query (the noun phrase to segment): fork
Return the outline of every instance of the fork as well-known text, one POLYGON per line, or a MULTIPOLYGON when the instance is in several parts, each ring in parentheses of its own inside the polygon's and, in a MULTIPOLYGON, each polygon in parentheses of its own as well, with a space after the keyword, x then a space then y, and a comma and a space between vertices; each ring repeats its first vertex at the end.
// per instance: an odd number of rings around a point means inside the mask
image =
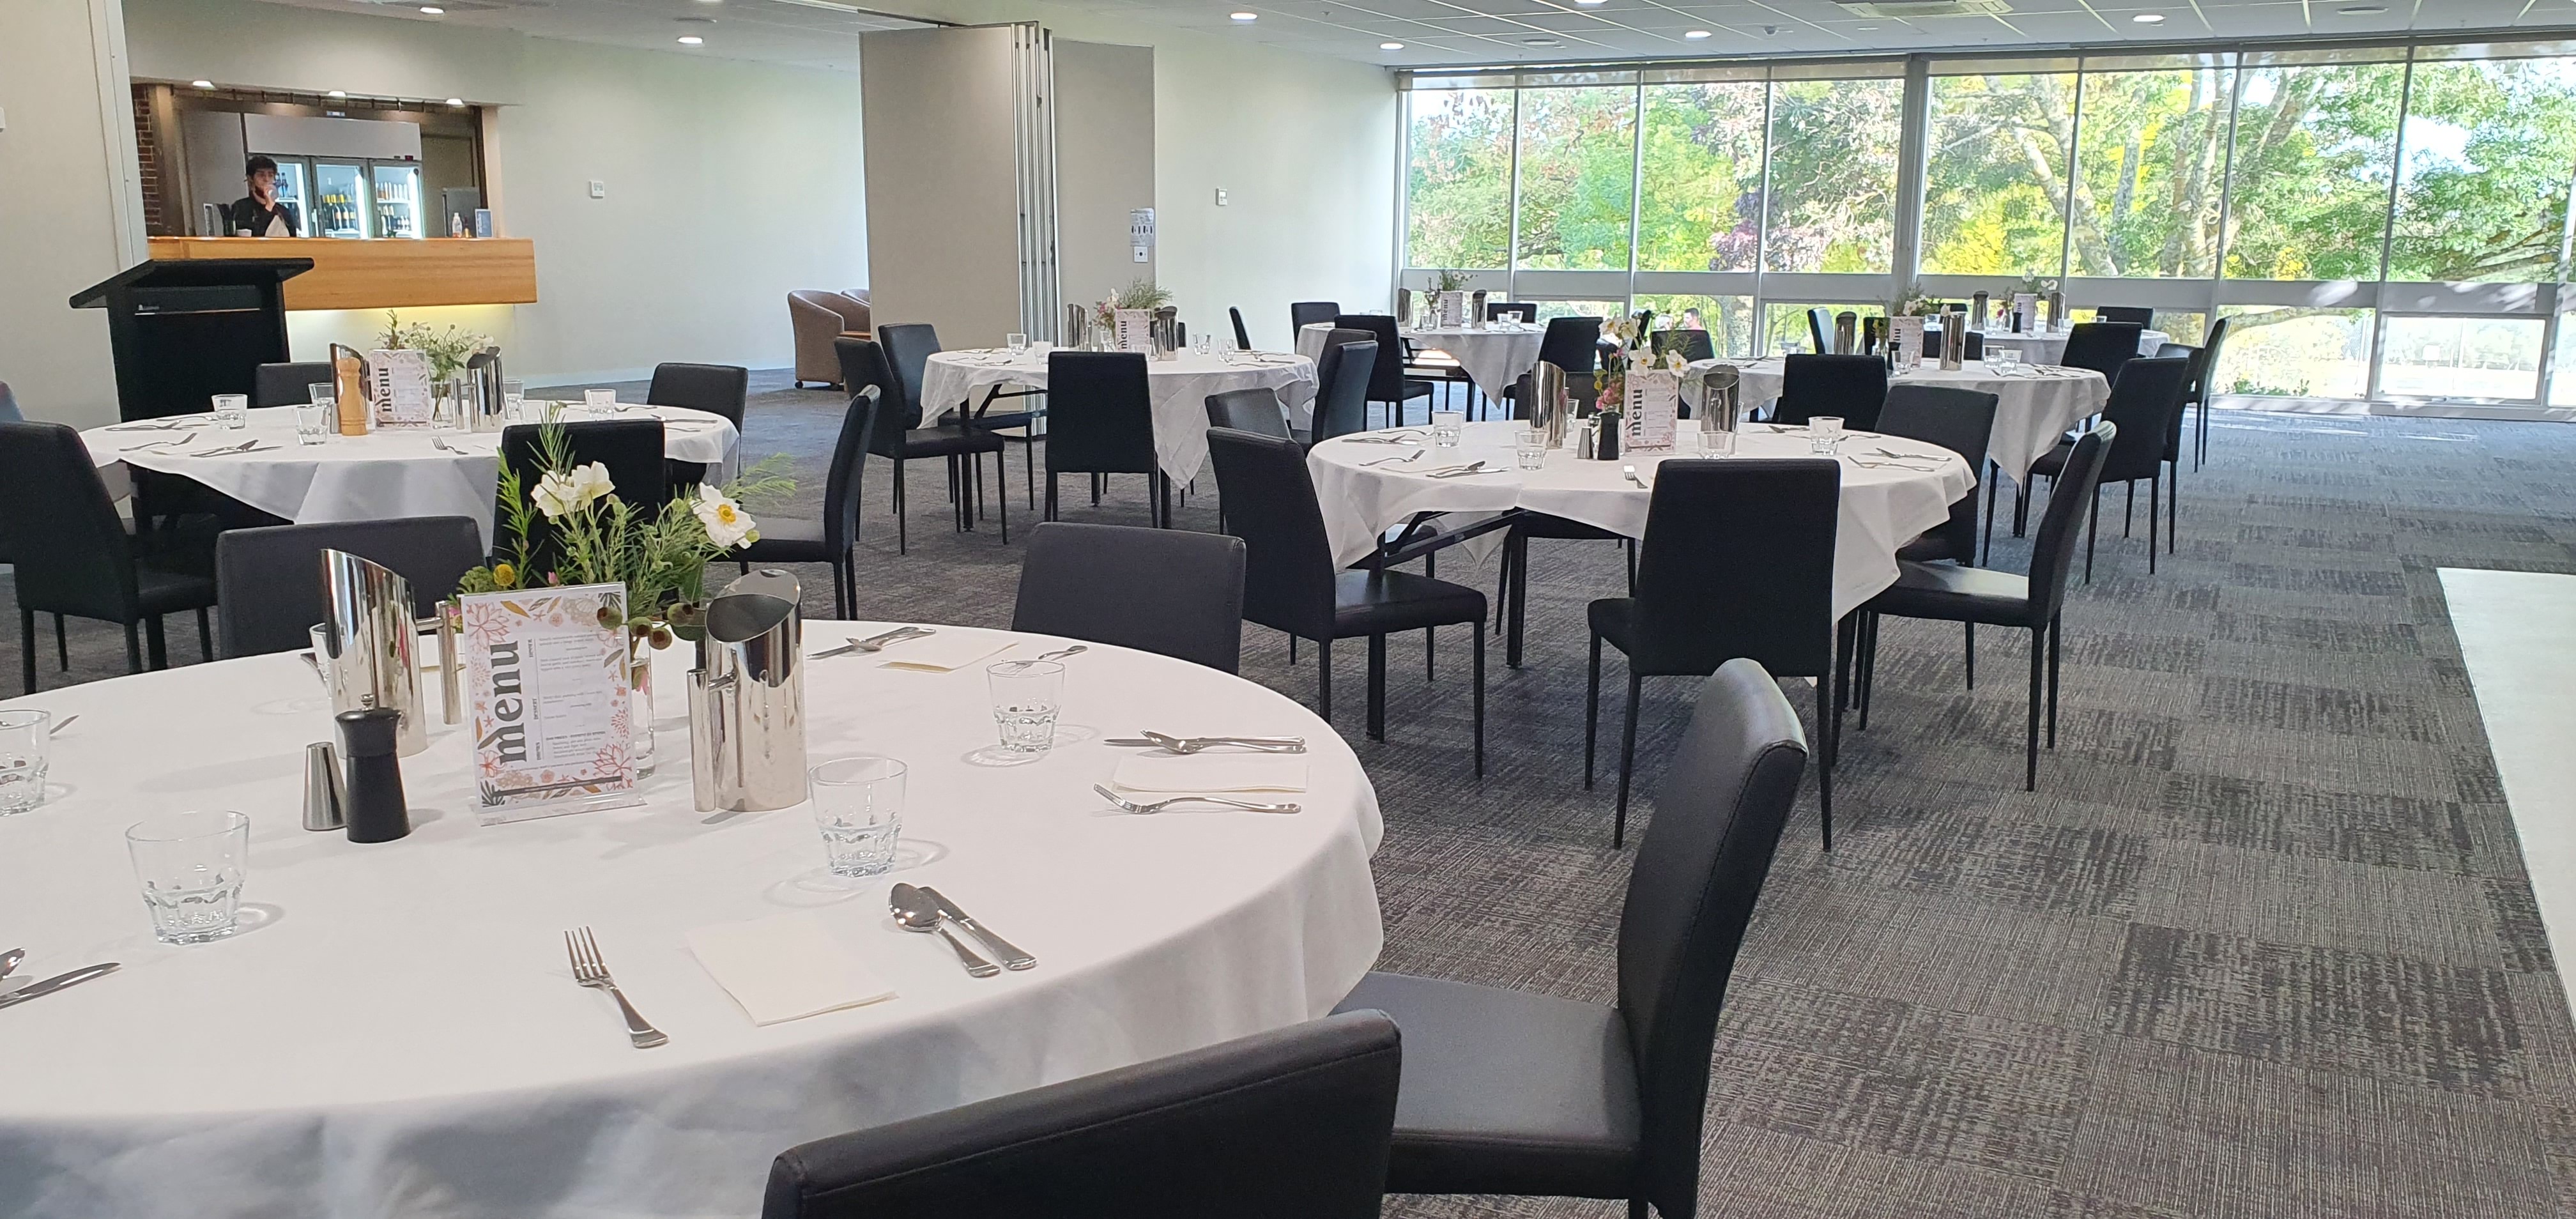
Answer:
POLYGON ((1148 803, 1138 803, 1122 797, 1103 785, 1095 784, 1093 790, 1116 806, 1131 814, 1146 815, 1155 814, 1172 805, 1186 803, 1203 803, 1255 812, 1292 814, 1302 812, 1299 804, 1262 804, 1204 795, 1181 796, 1148 803))
POLYGON ((185 446, 197 439, 198 433, 191 432, 178 438, 161 440, 122 448, 120 452, 128 453, 170 447, 185 446))
POLYGON ((1419 459, 1426 453, 1428 449, 1418 449, 1409 454, 1369 460, 1359 463, 1364 467, 1372 467, 1390 464, 1402 464, 1411 462, 1419 459))
POLYGON ((614 983, 597 947, 591 929, 586 926, 566 934, 566 943, 576 983, 588 988, 606 990, 616 1001, 622 1013, 633 1046, 640 1049, 657 1047, 667 1043, 667 1036, 648 1023, 623 995, 614 983))

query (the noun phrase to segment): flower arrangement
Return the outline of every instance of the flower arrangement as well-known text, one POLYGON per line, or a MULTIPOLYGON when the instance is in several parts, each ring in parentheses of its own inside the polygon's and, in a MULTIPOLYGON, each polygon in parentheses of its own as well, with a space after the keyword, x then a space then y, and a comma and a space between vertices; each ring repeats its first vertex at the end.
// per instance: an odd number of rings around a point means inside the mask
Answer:
POLYGON ((2034 276, 2026 276, 2021 279, 2017 288, 2018 292, 2041 296, 2059 290, 2059 280, 2034 276))
POLYGON ((1941 302, 1927 296, 1916 295, 1908 297, 1900 305, 1894 316, 1932 317, 1940 314, 1942 306, 1941 302))
POLYGON ((409 349, 421 351, 429 362, 432 380, 450 380, 460 374, 472 356, 495 346, 495 341, 488 335, 463 330, 451 324, 442 331, 433 331, 429 324, 421 322, 403 323, 396 311, 387 310, 385 328, 378 337, 378 346, 385 349, 409 349))
POLYGON ((1469 279, 1465 272, 1453 269, 1441 269, 1434 274, 1431 290, 1435 292, 1462 291, 1468 289, 1469 279))
POLYGON ((1139 277, 1098 303, 1094 308, 1094 315, 1099 325, 1114 332, 1116 310, 1123 309, 1154 310, 1173 304, 1175 299, 1172 293, 1146 277, 1139 277))
POLYGON ((1625 382, 1630 372, 1659 367, 1678 372, 1687 366, 1678 348, 1657 354, 1652 348, 1652 310, 1604 319, 1603 334, 1617 341, 1621 353, 1599 374, 1596 412, 1615 415, 1623 412, 1625 403, 1625 382))

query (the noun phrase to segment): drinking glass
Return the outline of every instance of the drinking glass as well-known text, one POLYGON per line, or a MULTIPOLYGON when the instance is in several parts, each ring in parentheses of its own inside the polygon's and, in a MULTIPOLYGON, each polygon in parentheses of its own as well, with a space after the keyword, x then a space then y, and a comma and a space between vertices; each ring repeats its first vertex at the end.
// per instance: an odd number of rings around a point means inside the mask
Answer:
POLYGON ((1435 444, 1441 447, 1457 447, 1461 442, 1466 413, 1462 411, 1436 411, 1430 414, 1435 444))
POLYGON ((1811 451, 1817 454, 1833 454, 1842 438, 1844 421, 1841 417, 1815 416, 1809 420, 1811 451))
POLYGON ((1990 349, 1988 353, 1988 361, 1996 372, 2005 375, 2016 375, 2022 354, 2019 348, 2008 345, 2001 345, 1990 349))
POLYGON ((826 848, 828 866, 834 874, 850 877, 876 876, 891 870, 896 853, 908 771, 903 762, 878 755, 852 755, 828 760, 809 770, 809 786, 814 815, 826 848))
POLYGON ((1525 427, 1515 430, 1515 452, 1518 468, 1525 470, 1543 469, 1546 451, 1544 434, 1538 428, 1525 427))
POLYGON ((619 405, 614 389, 588 389, 583 392, 586 406, 595 411, 612 412, 622 409, 619 405))
POLYGON ((1011 349, 1011 355, 1017 355, 1029 349, 1029 336, 1022 334, 1007 334, 1002 336, 1002 345, 1011 349))
POLYGON ((158 940, 174 944, 204 943, 234 934, 246 871, 249 817, 235 811, 186 811, 151 816, 129 827, 125 834, 133 867, 158 940))
POLYGON ((302 445, 322 445, 336 423, 336 401, 330 395, 324 395, 314 402, 293 407, 294 418, 298 442, 302 445))
POLYGON ((504 379, 501 384, 504 407, 503 411, 505 423, 524 423, 523 415, 525 396, 525 387, 523 381, 515 379, 504 379))
POLYGON ((241 429, 247 426, 248 396, 239 394, 218 394, 212 396, 213 412, 218 422, 226 429, 241 429))
POLYGON ((1002 747, 1012 753, 1037 754, 1050 750, 1054 739, 1064 668, 1060 663, 1044 661, 1007 661, 987 667, 990 696, 1002 747))
POLYGON ((1202 357, 1210 355, 1213 349, 1213 344, 1210 336, 1203 334, 1196 337, 1194 341, 1196 354, 1202 357))
POLYGON ((53 726, 50 713, 38 709, 0 711, 0 817, 30 811, 42 803, 49 761, 50 734, 53 726))
POLYGON ((1712 458, 1724 458, 1733 456, 1736 452, 1738 433, 1731 431, 1712 429, 1701 431, 1699 435, 1700 456, 1712 458))

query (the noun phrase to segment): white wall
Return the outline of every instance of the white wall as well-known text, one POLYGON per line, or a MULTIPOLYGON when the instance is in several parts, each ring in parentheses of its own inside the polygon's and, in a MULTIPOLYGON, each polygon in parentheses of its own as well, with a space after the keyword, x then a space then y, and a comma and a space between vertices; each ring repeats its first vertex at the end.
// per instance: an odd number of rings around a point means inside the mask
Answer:
MULTIPOLYGON (((134 75, 317 92, 334 89, 409 97, 458 96, 499 107, 487 130, 486 164, 500 232, 535 241, 540 301, 508 310, 418 310, 424 319, 498 332, 512 375, 532 381, 638 378, 666 359, 782 368, 793 362, 785 296, 791 289, 860 286, 866 271, 858 80, 852 75, 529 37, 516 33, 234 0, 124 0, 134 75), (588 197, 590 180, 606 183, 605 199, 588 197)), ((378 326, 379 315, 298 315, 292 329, 299 359, 318 356, 318 342, 378 326)))
POLYGON ((0 373, 30 417, 88 426, 117 418, 105 312, 67 308, 68 296, 125 268, 125 252, 141 248, 140 198, 130 169, 134 158, 130 103, 116 110, 127 89, 116 66, 115 0, 6 0, 0 3, 0 112, 6 112, 6 130, 0 130, 0 373))

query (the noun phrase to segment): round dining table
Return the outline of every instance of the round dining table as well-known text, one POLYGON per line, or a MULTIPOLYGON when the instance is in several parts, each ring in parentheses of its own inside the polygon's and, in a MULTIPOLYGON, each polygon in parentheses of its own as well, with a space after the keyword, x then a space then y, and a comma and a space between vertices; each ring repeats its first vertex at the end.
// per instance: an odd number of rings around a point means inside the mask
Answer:
MULTIPOLYGON (((1456 447, 1433 446, 1426 429, 1398 429, 1337 438, 1315 445, 1307 458, 1336 566, 1359 563, 1378 548, 1385 534, 1427 513, 1456 514, 1465 520, 1518 509, 1564 517, 1628 537, 1644 537, 1656 470, 1665 461, 1701 459, 1695 447, 1666 453, 1630 453, 1608 461, 1583 459, 1568 449, 1549 450, 1539 470, 1518 469, 1513 438, 1523 423, 1468 422, 1456 447), (1440 472, 1482 461, 1480 471, 1447 477, 1440 472), (1385 444, 1385 440, 1418 437, 1419 443, 1385 444)), ((1897 577, 1896 552, 1908 541, 1948 519, 1949 506, 1972 489, 1975 475, 1957 455, 1933 444, 1863 432, 1848 432, 1834 454, 1842 468, 1832 596, 1838 618, 1892 584, 1897 577)), ((1735 455, 1715 460, 1815 456, 1807 430, 1747 422, 1739 428, 1735 455)), ((1685 422, 1680 438, 1695 445, 1697 431, 1685 422)))
MULTIPOLYGON (((1537 364, 1545 333, 1545 325, 1498 322, 1484 327, 1402 328, 1398 334, 1418 348, 1441 351, 1455 359, 1478 388, 1489 397, 1498 399, 1537 364)), ((1298 352, 1310 358, 1319 358, 1327 335, 1334 327, 1329 323, 1310 323, 1300 328, 1297 338, 1298 352)))
MULTIPOLYGON (((2101 410, 2108 399, 2108 382, 2101 374, 2086 369, 2023 365, 2006 372, 1984 361, 1966 361, 1959 370, 1945 370, 1935 360, 1889 373, 1889 387, 1911 384, 1970 389, 1995 394, 1998 409, 1988 438, 1987 455, 2016 485, 2026 483, 2030 467, 2078 421, 2101 410)), ((1781 393, 1785 363, 1780 357, 1750 361, 1697 361, 1687 367, 1693 372, 1723 365, 1738 369, 1740 406, 1747 411, 1776 400, 1781 393)), ((1684 379, 1685 394, 1694 392, 1695 381, 1684 379)))
MULTIPOLYGON (((380 428, 358 437, 330 433, 319 446, 299 443, 291 406, 249 410, 245 428, 225 429, 212 414, 189 414, 88 429, 81 436, 102 471, 119 463, 190 479, 250 506, 298 524, 447 515, 477 520, 489 546, 499 467, 499 431, 465 432, 448 428, 380 428)), ((559 415, 566 421, 657 418, 663 421, 665 457, 728 472, 737 466, 740 437, 732 422, 718 414, 679 407, 627 405, 606 409, 568 405, 559 415)))
MULTIPOLYGON (((0 703, 80 716, 55 738, 46 801, 0 821, 0 930, 29 953, 18 979, 116 960, 120 971, 0 1010, 0 1208, 14 1219, 313 1219, 361 1215, 478 1219, 756 1215, 771 1159, 791 1145, 1179 1052, 1324 1015, 1373 965, 1383 938, 1369 862, 1382 834, 1375 792, 1333 729, 1283 694, 1198 664, 1094 643, 1066 660, 1057 745, 1032 763, 997 766, 984 663, 1034 656, 1064 640, 939 626, 940 637, 983 636, 989 656, 942 672, 890 668, 899 649, 813 660, 804 675, 809 761, 862 752, 892 756, 910 767, 894 872, 857 880, 832 874, 809 806, 745 814, 693 810, 685 716, 667 695, 656 723, 662 770, 642 784, 640 805, 485 826, 474 811, 469 730, 434 722, 428 749, 400 762, 413 828, 408 837, 369 845, 301 827, 306 748, 333 727, 323 691, 299 654, 265 655, 108 680, 0 703), (1303 736, 1309 748, 1294 815, 1191 806, 1135 816, 1092 792, 1140 752, 1108 741, 1140 732, 1303 736), (235 809, 250 818, 243 930, 213 943, 174 947, 155 941, 121 835, 140 816, 185 809, 235 809), (817 930, 833 956, 882 982, 892 998, 759 1025, 683 941, 692 931, 781 917, 817 930), (906 932, 887 913, 895 882, 929 885, 1037 959, 1033 968, 971 978, 939 936, 906 932), (617 984, 668 1044, 635 1049, 609 995, 575 984, 565 932, 588 926, 617 984)), ((809 654, 891 624, 805 623, 809 654)), ((656 685, 682 689, 686 645, 656 655, 656 685)))
MULTIPOLYGON (((1165 474, 1184 482, 1196 477, 1208 454, 1205 398, 1225 391, 1250 388, 1270 388, 1292 412, 1311 401, 1317 391, 1314 360, 1290 353, 1200 352, 1185 349, 1169 360, 1147 356, 1148 387, 1158 463, 1165 474)), ((926 417, 934 418, 951 409, 981 410, 990 391, 1013 385, 1045 390, 1052 347, 1034 345, 1016 353, 1003 349, 970 349, 932 353, 925 367, 921 399, 926 417)), ((1018 409, 1005 404, 997 409, 1007 412, 1018 409)))
MULTIPOLYGON (((2013 332, 1998 326, 1981 331, 1986 347, 2009 346, 2022 352, 2026 360, 2046 364, 2054 364, 2061 360, 2071 335, 2071 327, 2059 326, 2043 331, 2013 332)), ((2153 357, 2163 344, 2172 341, 2169 333, 2152 329, 2142 330, 2138 346, 2138 356, 2153 357)), ((1935 325, 1931 329, 1943 332, 1946 327, 1935 325)))

